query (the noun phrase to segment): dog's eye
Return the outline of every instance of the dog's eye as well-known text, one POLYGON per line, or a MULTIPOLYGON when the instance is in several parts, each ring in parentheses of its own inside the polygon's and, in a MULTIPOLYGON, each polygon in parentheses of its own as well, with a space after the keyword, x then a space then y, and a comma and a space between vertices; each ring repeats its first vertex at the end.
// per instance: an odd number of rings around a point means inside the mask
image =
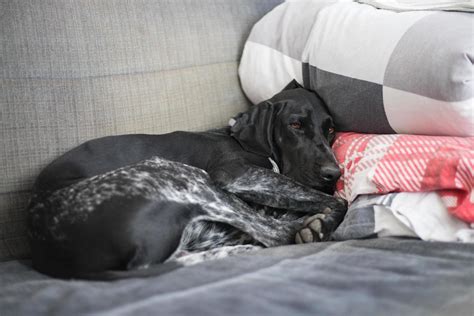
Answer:
POLYGON ((300 122, 294 122, 289 124, 291 125, 290 126, 295 129, 300 129, 302 126, 300 122))
POLYGON ((328 133, 331 134, 333 134, 335 131, 335 129, 331 127, 331 128, 328 129, 328 133))

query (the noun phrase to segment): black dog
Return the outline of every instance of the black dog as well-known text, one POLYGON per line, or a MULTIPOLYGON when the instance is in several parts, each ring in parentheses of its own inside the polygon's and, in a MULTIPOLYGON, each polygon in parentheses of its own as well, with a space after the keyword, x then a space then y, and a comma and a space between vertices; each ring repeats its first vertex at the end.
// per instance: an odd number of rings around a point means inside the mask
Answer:
POLYGON ((178 132, 162 135, 126 135, 101 138, 87 142, 68 152, 53 162, 42 171, 35 184, 29 210, 29 229, 34 268, 48 275, 65 278, 111 279, 129 277, 155 275, 176 267, 182 254, 211 250, 206 253, 216 256, 217 248, 226 253, 249 249, 256 245, 267 247, 287 244, 327 240, 344 216, 346 209, 345 201, 331 196, 340 173, 330 146, 334 129, 332 120, 318 97, 293 81, 279 94, 230 120, 230 127, 202 133, 178 132), (267 206, 267 214, 255 210, 252 206, 267 206), (278 168, 281 174, 273 171, 278 168))

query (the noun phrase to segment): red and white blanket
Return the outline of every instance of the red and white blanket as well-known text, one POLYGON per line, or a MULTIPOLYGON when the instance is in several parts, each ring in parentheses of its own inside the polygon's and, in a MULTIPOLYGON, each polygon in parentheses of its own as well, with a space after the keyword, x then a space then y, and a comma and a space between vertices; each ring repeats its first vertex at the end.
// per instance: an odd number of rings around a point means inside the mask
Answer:
POLYGON ((465 222, 474 224, 474 196, 473 192, 474 172, 474 137, 453 137, 406 135, 377 135, 350 133, 338 133, 333 149, 342 169, 342 176, 337 185, 337 194, 351 202, 355 200, 357 196, 367 194, 385 194, 393 192, 437 192, 450 213, 465 222))

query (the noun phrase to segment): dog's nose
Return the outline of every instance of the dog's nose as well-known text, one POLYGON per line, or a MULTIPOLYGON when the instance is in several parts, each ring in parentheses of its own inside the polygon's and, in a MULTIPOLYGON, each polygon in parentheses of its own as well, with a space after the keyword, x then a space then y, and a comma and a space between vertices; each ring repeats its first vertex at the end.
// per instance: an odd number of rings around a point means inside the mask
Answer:
POLYGON ((322 177, 324 181, 331 183, 335 183, 337 180, 341 175, 340 169, 338 167, 332 166, 323 166, 320 172, 322 177))

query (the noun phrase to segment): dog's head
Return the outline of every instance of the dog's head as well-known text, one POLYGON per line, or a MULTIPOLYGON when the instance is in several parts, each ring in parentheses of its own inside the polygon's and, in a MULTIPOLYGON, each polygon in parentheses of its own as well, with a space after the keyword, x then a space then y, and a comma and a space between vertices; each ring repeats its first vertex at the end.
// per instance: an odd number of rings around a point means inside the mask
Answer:
POLYGON ((314 93, 307 90, 300 86, 296 81, 291 81, 284 90, 270 99, 252 107, 249 111, 241 113, 234 118, 231 125, 231 134, 241 145, 246 150, 264 156, 270 157, 277 163, 281 173, 303 184, 327 193, 334 193, 335 184, 340 175, 340 171, 337 164, 330 145, 334 137, 334 124, 324 105, 323 101, 314 93))

